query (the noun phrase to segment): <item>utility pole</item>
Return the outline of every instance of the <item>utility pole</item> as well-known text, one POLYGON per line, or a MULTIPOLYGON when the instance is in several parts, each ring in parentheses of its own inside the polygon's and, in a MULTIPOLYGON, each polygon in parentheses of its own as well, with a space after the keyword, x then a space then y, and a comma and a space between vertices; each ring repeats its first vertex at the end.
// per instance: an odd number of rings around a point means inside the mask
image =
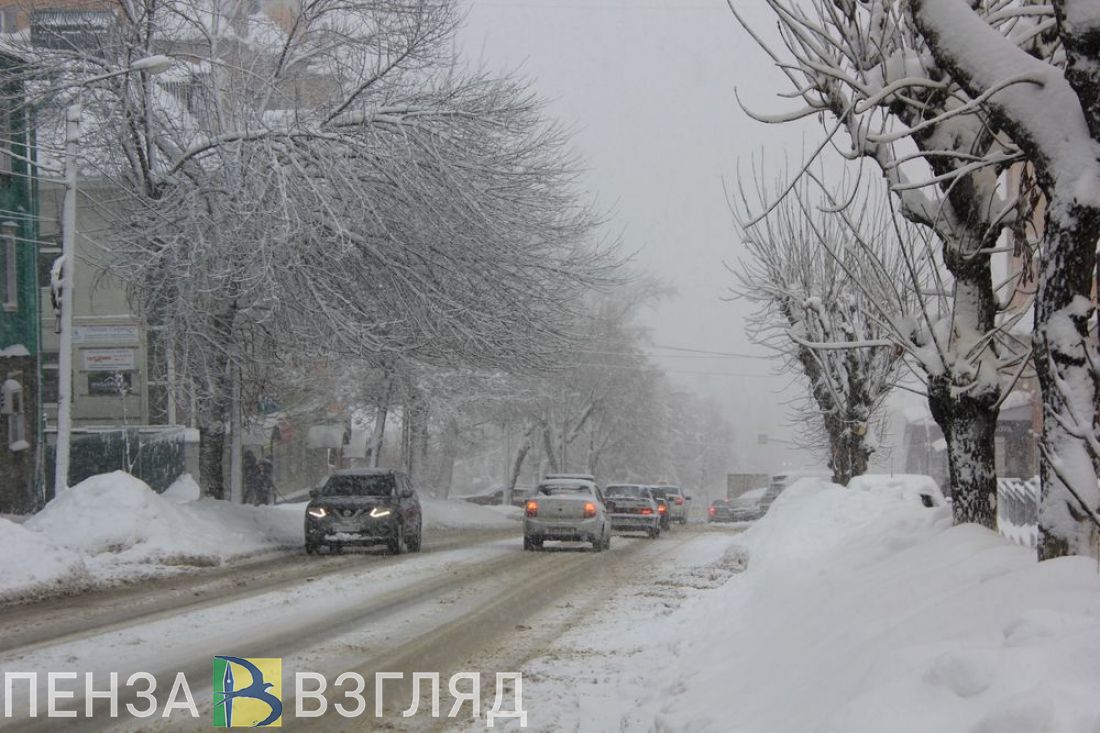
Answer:
POLYGON ((58 408, 55 456, 55 475, 54 492, 56 497, 68 488, 72 418, 72 383, 73 331, 75 250, 77 159, 81 110, 79 103, 68 106, 66 111, 64 184, 65 188, 62 216, 62 261, 60 291, 60 326, 58 364, 58 408))

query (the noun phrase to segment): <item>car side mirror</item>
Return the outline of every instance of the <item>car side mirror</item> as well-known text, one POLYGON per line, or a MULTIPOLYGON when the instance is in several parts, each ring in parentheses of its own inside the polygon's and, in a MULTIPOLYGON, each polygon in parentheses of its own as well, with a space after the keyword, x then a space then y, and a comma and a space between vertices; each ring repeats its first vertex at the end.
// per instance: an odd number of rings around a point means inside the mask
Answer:
POLYGON ((690 496, 685 496, 685 500, 687 501, 691 501, 692 499, 692 497, 690 496))
POLYGON ((312 488, 309 492, 310 498, 317 498, 320 494, 321 488, 312 488))
POLYGON ((400 491, 400 498, 411 498, 414 496, 414 492, 411 488, 406 488, 400 491))

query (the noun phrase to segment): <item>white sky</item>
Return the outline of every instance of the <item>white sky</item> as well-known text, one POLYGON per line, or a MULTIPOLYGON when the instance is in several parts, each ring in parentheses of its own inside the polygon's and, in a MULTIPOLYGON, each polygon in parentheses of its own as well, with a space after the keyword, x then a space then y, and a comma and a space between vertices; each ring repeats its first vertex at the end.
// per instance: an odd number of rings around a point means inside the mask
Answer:
MULTIPOLYGON (((775 112, 796 105, 775 95, 788 89, 785 80, 735 20, 723 0, 465 0, 468 14, 459 49, 467 60, 494 70, 519 71, 550 104, 550 113, 575 130, 574 142, 589 167, 586 184, 612 216, 610 232, 621 232, 625 249, 638 252, 637 262, 675 288, 678 294, 659 306, 651 321, 655 344, 727 352, 763 353, 747 341, 742 322, 752 309, 748 304, 722 301, 733 281, 722 262, 735 263, 742 252, 723 192, 723 179, 734 183, 739 160, 743 169, 765 150, 767 161, 781 169, 802 159, 803 136, 816 143, 822 133, 812 127, 770 126, 752 121, 738 108, 734 88, 753 109, 775 112)), ((768 376, 772 364, 763 360, 691 358, 661 358, 659 362, 679 384, 722 401, 739 433, 737 449, 747 471, 800 467, 811 462, 774 441, 791 438, 782 402, 798 392, 787 389, 788 379, 768 376), (770 434, 768 446, 757 444, 758 433, 770 434)), ((750 0, 737 0, 765 31, 774 26, 766 10, 750 0)))

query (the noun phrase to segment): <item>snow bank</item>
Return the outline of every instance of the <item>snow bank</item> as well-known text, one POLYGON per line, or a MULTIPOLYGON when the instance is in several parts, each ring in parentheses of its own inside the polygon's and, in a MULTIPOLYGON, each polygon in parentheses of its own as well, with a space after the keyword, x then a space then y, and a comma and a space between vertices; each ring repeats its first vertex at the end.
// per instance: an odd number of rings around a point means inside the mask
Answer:
POLYGON ((40 513, 28 519, 22 527, 6 521, 0 530, 0 540, 5 548, 0 597, 10 598, 84 587, 91 583, 107 583, 176 571, 182 567, 214 566, 236 558, 302 545, 302 516, 275 511, 269 507, 248 507, 201 499, 189 500, 196 488, 189 476, 177 481, 164 496, 157 494, 143 482, 121 471, 89 477, 49 503, 40 513))
POLYGON ((77 590, 86 586, 90 580, 81 554, 53 545, 47 538, 16 523, 5 519, 0 519, 0 546, 3 550, 0 554, 0 601, 7 601, 60 592, 77 590))
POLYGON ((421 503, 425 527, 431 529, 494 529, 517 528, 522 517, 522 509, 512 506, 487 506, 474 504, 460 499, 441 500, 421 497, 421 503))
POLYGON ((201 490, 198 484, 189 473, 184 473, 160 495, 165 499, 174 503, 181 504, 196 501, 201 497, 201 490))
POLYGON ((663 702, 652 712, 653 728, 665 731, 760 733, 795 730, 822 733, 954 733, 1096 733, 1100 728, 1100 666, 1100 581, 1094 561, 1073 557, 1037 565, 1033 553, 977 526, 952 527, 947 508, 928 509, 912 499, 906 487, 871 478, 857 491, 817 481, 801 481, 785 491, 742 541, 750 556, 747 571, 678 613, 679 628, 699 629, 672 649, 676 659, 663 662, 653 697, 663 702))

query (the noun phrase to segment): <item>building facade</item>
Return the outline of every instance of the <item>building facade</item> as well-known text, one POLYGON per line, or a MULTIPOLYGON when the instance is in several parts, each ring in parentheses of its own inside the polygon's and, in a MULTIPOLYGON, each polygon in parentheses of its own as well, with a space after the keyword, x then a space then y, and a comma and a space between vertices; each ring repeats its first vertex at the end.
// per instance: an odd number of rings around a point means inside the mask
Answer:
POLYGON ((22 98, 20 82, 14 79, 12 70, 21 63, 16 57, 0 52, 0 161, 0 512, 28 512, 40 503, 41 435, 38 365, 37 215, 32 136, 25 106, 19 103, 22 98))

